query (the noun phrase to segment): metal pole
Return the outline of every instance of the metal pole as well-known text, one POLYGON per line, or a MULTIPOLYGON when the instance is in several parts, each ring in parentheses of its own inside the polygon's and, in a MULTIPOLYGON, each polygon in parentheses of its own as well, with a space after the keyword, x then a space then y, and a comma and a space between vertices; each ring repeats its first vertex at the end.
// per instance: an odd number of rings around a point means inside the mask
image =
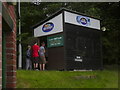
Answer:
MULTIPOLYGON (((21 38, 20 36, 19 43, 19 51, 18 64, 18 68, 21 69, 22 67, 22 49, 21 42, 21 38)), ((19 36, 21 33, 21 22, 20 18, 19 19, 19 36)), ((18 7, 19 17, 20 17, 20 4, 20 0, 18 2, 18 7)))

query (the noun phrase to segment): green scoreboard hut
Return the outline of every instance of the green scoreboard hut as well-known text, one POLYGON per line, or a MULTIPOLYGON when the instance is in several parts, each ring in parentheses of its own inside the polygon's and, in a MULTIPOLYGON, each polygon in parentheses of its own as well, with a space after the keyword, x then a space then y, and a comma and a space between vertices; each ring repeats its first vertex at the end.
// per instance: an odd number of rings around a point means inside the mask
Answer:
POLYGON ((50 17, 39 23, 33 26, 34 30, 34 37, 37 37, 40 42, 44 42, 43 41, 46 43, 48 60, 47 67, 48 70, 93 70, 102 69, 102 54, 101 37, 100 24, 100 20, 99 20, 95 18, 84 15, 77 12, 72 11, 65 9, 61 9, 61 10, 55 13, 50 17))

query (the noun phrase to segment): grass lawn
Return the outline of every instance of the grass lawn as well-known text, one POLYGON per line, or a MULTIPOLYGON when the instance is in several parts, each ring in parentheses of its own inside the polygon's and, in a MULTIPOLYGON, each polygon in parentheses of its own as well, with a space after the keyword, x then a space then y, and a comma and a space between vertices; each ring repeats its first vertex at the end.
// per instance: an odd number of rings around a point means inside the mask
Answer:
POLYGON ((102 71, 31 71, 21 70, 17 70, 17 88, 118 88, 118 72, 115 68, 117 67, 115 66, 108 66, 102 71))

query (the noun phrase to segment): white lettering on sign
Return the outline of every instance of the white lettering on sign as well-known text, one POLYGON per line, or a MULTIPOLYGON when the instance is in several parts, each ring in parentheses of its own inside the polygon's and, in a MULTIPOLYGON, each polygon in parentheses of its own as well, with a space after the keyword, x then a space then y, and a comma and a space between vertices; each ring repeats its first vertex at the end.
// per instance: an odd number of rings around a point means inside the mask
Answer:
POLYGON ((80 56, 76 56, 75 61, 83 62, 81 61, 83 61, 80 56))
POLYGON ((82 62, 82 59, 75 59, 75 61, 78 61, 82 62))

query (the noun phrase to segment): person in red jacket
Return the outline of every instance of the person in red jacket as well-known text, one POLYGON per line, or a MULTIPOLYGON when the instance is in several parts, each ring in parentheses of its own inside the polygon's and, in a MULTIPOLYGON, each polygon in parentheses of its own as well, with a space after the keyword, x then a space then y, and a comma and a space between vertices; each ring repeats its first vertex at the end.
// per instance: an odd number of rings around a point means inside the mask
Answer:
POLYGON ((39 49, 39 47, 36 42, 32 47, 32 56, 34 65, 34 69, 37 69, 38 68, 39 58, 39 53, 38 55, 39 49))

